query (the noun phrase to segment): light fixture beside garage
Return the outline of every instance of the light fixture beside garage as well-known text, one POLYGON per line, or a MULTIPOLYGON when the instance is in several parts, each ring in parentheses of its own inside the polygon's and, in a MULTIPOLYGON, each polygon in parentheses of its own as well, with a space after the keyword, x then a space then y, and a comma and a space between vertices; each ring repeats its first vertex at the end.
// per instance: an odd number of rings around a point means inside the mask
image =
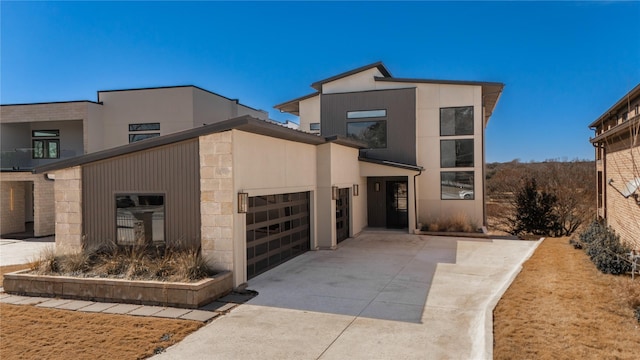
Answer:
POLYGON ((248 211, 248 193, 240 192, 238 194, 238 213, 247 213, 248 211))
POLYGON ((332 200, 336 200, 338 199, 338 195, 339 189, 337 186, 332 186, 332 200))
POLYGON ((353 187, 353 196, 359 196, 359 186, 358 184, 354 184, 353 187))
POLYGON ((379 192, 380 190, 380 182, 375 182, 374 187, 375 192, 379 192))

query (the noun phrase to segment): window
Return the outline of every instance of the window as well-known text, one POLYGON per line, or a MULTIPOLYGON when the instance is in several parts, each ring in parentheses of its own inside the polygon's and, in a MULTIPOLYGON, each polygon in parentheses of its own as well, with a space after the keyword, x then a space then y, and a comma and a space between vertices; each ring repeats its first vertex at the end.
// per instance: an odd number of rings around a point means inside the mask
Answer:
POLYGON ((378 110, 374 110, 352 111, 348 111, 347 113, 347 117, 348 119, 369 118, 382 117, 386 117, 386 109, 380 109, 378 110))
POLYGON ((129 131, 134 133, 129 135, 129 143, 132 143, 138 141, 160 136, 160 132, 149 132, 152 131, 160 131, 160 123, 140 123, 136 124, 129 124, 129 131))
POLYGON ((381 148, 386 148, 387 144, 386 142, 387 136, 386 121, 370 121, 366 122, 347 122, 347 137, 356 140, 366 143, 368 147, 372 149, 381 148))
POLYGON ((474 115, 472 106, 463 107, 440 108, 440 136, 466 135, 473 135, 473 121, 474 115))
POLYGON ((313 131, 320 131, 320 123, 310 123, 310 130, 313 131))
POLYGON ((461 171, 455 172, 441 172, 441 200, 452 200, 456 199, 463 200, 472 200, 475 198, 474 189, 474 171, 461 171))
POLYGON ((32 155, 32 159, 56 159, 60 157, 59 144, 60 146, 59 137, 59 130, 32 130, 32 146, 33 150, 32 155))
POLYGON ((441 168, 460 167, 474 167, 474 143, 473 139, 460 139, 458 140, 441 140, 441 150, 440 148, 441 164, 441 168))
POLYGON ((160 124, 158 123, 142 123, 138 124, 129 124, 129 131, 133 131, 131 132, 138 131, 159 131, 160 129, 160 124))
POLYGON ((119 194, 115 196, 116 208, 116 236, 118 245, 165 245, 165 237, 164 233, 165 218, 164 195, 160 194, 119 194))
POLYGON ((144 133, 140 134, 129 134, 129 143, 131 143, 143 140, 160 136, 160 134, 158 133, 144 133))

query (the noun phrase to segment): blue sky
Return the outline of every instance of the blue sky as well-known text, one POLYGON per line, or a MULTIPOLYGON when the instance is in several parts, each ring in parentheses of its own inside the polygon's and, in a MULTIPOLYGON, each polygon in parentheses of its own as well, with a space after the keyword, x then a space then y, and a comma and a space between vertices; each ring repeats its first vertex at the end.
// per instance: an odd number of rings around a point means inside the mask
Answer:
POLYGON ((193 84, 269 112, 272 118, 282 121, 296 117, 278 113, 272 106, 311 92, 310 83, 376 61, 383 61, 394 77, 505 82, 506 88, 487 129, 487 161, 593 158, 588 125, 640 82, 640 2, 407 2, 403 3, 371 2, 202 2, 184 3, 162 2, 1 2, 0 102, 4 104, 95 99, 97 90, 193 84))

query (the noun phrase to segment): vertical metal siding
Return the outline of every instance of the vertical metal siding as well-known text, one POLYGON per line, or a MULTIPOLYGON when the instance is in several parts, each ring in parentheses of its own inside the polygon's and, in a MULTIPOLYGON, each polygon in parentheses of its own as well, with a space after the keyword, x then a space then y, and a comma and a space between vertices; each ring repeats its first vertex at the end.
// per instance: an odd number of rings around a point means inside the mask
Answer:
POLYGON ((346 135, 346 123, 349 122, 386 120, 387 128, 387 147, 383 149, 366 149, 361 151, 365 156, 376 159, 388 160, 415 165, 416 161, 416 88, 407 88, 405 89, 381 90, 347 93, 323 94, 321 98, 321 130, 323 136, 346 135), (374 110, 387 109, 387 117, 373 118, 346 119, 347 111, 374 110))
POLYGON ((168 245, 180 243, 192 247, 197 247, 200 242, 200 180, 198 139, 194 139, 87 164, 82 167, 83 185, 83 207, 84 231, 87 246, 94 247, 111 241, 116 242, 116 215, 115 194, 164 194, 165 218, 165 238, 168 245))

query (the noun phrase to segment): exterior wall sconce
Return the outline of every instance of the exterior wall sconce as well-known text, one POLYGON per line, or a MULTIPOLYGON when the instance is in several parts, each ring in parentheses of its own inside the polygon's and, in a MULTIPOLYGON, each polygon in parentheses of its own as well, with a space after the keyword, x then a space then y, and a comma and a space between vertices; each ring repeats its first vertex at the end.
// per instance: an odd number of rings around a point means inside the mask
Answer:
POLYGON ((338 198, 338 192, 339 188, 336 186, 332 186, 332 200, 337 200, 338 198))
POLYGON ((245 193, 241 192, 239 193, 238 194, 238 213, 247 213, 248 211, 248 193, 245 193))
POLYGON ((359 196, 359 186, 358 184, 354 184, 353 187, 353 196, 359 196))
POLYGON ((375 192, 379 192, 380 190, 380 182, 375 182, 374 187, 375 192))

